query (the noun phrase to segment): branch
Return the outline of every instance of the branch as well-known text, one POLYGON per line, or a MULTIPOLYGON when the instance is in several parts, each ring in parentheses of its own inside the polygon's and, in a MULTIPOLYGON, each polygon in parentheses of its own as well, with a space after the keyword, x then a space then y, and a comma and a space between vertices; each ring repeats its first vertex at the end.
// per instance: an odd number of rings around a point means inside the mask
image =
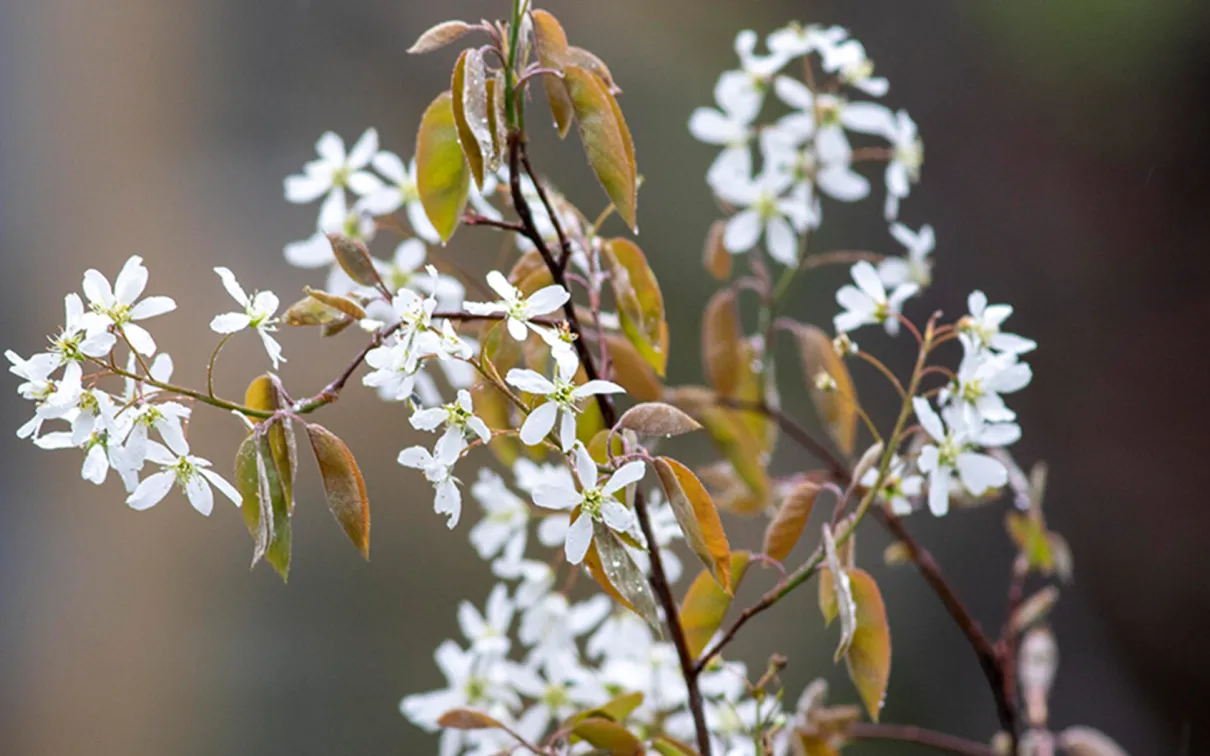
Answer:
POLYGON ((909 725, 853 723, 845 731, 845 736, 851 740, 894 741, 912 743, 963 756, 996 756, 996 752, 988 745, 944 733, 909 725))
POLYGON ((559 217, 549 199, 546 191, 536 174, 531 164, 525 144, 521 142, 520 149, 520 159, 532 181, 539 197, 555 229, 561 248, 561 254, 558 262, 560 270, 566 270, 571 253, 571 245, 563 230, 559 217))

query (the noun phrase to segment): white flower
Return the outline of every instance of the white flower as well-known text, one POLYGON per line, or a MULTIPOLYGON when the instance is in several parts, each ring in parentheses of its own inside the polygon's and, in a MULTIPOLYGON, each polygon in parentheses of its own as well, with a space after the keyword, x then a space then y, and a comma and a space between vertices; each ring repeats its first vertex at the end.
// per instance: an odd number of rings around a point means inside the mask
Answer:
POLYGON ((859 261, 851 268, 851 275, 857 286, 847 284, 837 291, 836 300, 846 311, 834 316, 834 327, 839 332, 847 332, 864 325, 882 323, 889 335, 897 335, 900 324, 898 318, 903 302, 918 291, 919 287, 914 283, 904 283, 895 288, 889 298, 875 268, 868 261, 859 261))
POLYGON ((789 59, 815 52, 825 54, 826 50, 843 42, 848 36, 848 31, 841 26, 824 27, 814 24, 803 27, 795 22, 771 33, 767 41, 769 49, 789 59))
POLYGON ((958 324, 959 330, 972 336, 982 347, 1006 353, 1023 354, 1036 349, 1036 342, 1017 335, 1001 332, 1001 325, 1013 312, 1012 305, 988 305, 986 295, 981 291, 974 291, 968 297, 969 316, 962 319, 958 324))
POLYGON ((531 650, 528 661, 532 664, 545 666, 549 671, 576 664, 579 657, 576 639, 594 629, 611 611, 611 599, 599 593, 588 599, 573 606, 560 593, 548 593, 524 611, 518 631, 518 639, 531 650))
POLYGON ((910 192, 911 184, 919 181, 921 168, 923 161, 923 144, 918 135, 917 126, 905 110, 899 110, 891 126, 884 134, 890 140, 892 149, 892 158, 887 165, 885 177, 888 192, 884 209, 886 220, 893 220, 897 217, 900 200, 907 197, 910 192))
POLYGON ((531 329, 535 331, 550 349, 552 359, 566 371, 573 373, 578 369, 580 363, 578 354, 574 346, 575 335, 566 327, 546 328, 531 325, 531 329))
POLYGON ((82 370, 78 364, 69 363, 60 381, 51 380, 49 376, 58 369, 60 362, 58 355, 51 353, 37 354, 27 360, 9 349, 5 354, 10 363, 10 372, 23 379, 17 390, 22 399, 36 402, 35 416, 17 430, 17 436, 23 439, 37 436, 45 420, 60 417, 72 411, 81 389, 82 370))
POLYGON ((376 130, 370 128, 365 131, 350 152, 346 152, 345 144, 340 136, 330 131, 322 134, 315 146, 319 157, 305 165, 303 173, 287 177, 284 182, 285 197, 288 202, 298 204, 309 203, 326 194, 343 196, 346 187, 359 195, 366 195, 381 189, 382 183, 377 177, 365 170, 378 150, 378 138, 376 130))
POLYGON ((430 354, 435 356, 442 362, 448 362, 452 360, 469 360, 473 355, 473 348, 457 334, 450 320, 444 320, 439 334, 434 331, 428 331, 421 335, 424 339, 417 344, 423 354, 430 354))
POLYGON ((742 152, 746 156, 753 133, 752 123, 761 108, 762 97, 751 86, 751 76, 743 71, 728 71, 721 75, 714 89, 714 95, 718 108, 699 107, 691 114, 688 131, 698 140, 707 144, 724 146, 724 151, 716 158, 715 165, 720 166, 737 159, 736 153, 742 152))
POLYGON ((122 478, 128 492, 135 490, 138 481, 134 471, 126 464, 122 448, 118 440, 103 429, 99 429, 80 443, 76 443, 71 432, 57 432, 49 433, 35 439, 34 443, 40 448, 48 450, 79 448, 85 450, 85 459, 81 468, 82 478, 99 486, 106 481, 109 469, 115 469, 122 478))
POLYGON ((959 337, 966 351, 956 374, 956 381, 945 389, 940 396, 940 401, 958 408, 967 415, 970 422, 1002 422, 1015 420, 1016 414, 1006 406, 1000 394, 1014 393, 1028 385, 1033 375, 1029 365, 1018 361, 1017 355, 1011 352, 1000 354, 985 351, 972 335, 963 332, 959 337))
POLYGON ((503 584, 497 584, 490 593, 486 605, 486 612, 482 615, 475 606, 468 601, 460 602, 457 616, 458 622, 464 636, 471 645, 473 651, 480 654, 506 656, 510 647, 509 630, 516 606, 508 598, 507 587, 503 584))
POLYGON ((890 233, 907 251, 906 257, 888 257, 878 265, 878 274, 884 285, 893 288, 905 283, 914 283, 921 288, 927 287, 932 281, 932 260, 928 257, 935 247, 935 236, 932 226, 927 224, 921 227, 916 233, 901 223, 896 222, 890 225, 890 233))
POLYGON ((129 434, 125 437, 124 444, 127 463, 136 470, 140 470, 147 457, 149 446, 148 434, 150 429, 155 429, 169 449, 179 455, 188 454, 188 446, 183 431, 182 422, 192 414, 190 408, 175 402, 147 402, 140 405, 129 418, 129 434))
POLYGON ((570 298, 570 292, 558 285, 545 286, 526 298, 520 290, 508 282, 504 275, 494 270, 487 274, 487 283, 503 300, 491 303, 467 302, 463 304, 468 312, 478 315, 490 315, 500 313, 506 315, 508 332, 516 341, 524 341, 528 335, 527 328, 534 328, 529 319, 553 312, 561 308, 570 298))
POLYGON ((387 401, 403 401, 411 397, 419 375, 420 366, 419 359, 408 342, 394 340, 389 343, 372 349, 366 354, 365 362, 372 370, 364 375, 362 379, 363 385, 377 389, 380 396, 387 401))
POLYGON ((883 97, 889 89, 889 83, 885 77, 873 77, 874 64, 869 59, 862 44, 853 38, 839 44, 820 47, 823 68, 826 72, 837 74, 842 83, 853 87, 875 97, 883 97))
MULTIPOLYGON (((892 460, 878 493, 879 498, 889 503, 893 512, 897 515, 907 515, 912 513, 911 497, 918 496, 922 490, 923 480, 920 476, 906 474, 906 462, 896 455, 892 460)), ((870 468, 863 476, 859 484, 867 488, 874 486, 878 479, 878 469, 870 468)))
POLYGON ((588 640, 585 648, 587 656, 594 659, 642 659, 648 655, 655 640, 650 626, 633 612, 622 608, 614 611, 588 640))
POLYGON ((719 198, 742 210, 727 220, 723 238, 724 247, 733 255, 750 250, 764 234, 767 249, 771 257, 786 265, 795 264, 798 254, 798 234, 805 230, 814 218, 813 207, 805 185, 800 184, 792 188, 793 178, 789 173, 767 165, 754 179, 737 175, 714 186, 719 198))
POLYGON ((570 451, 575 441, 577 402, 587 397, 600 394, 625 392, 622 387, 610 381, 595 379, 578 386, 572 382, 576 369, 565 361, 556 365, 556 375, 553 382, 534 370, 511 368, 505 377, 506 382, 522 391, 547 397, 547 401, 532 409, 520 429, 520 437, 523 443, 530 446, 538 444, 551 432, 561 412, 559 435, 561 447, 564 452, 570 451))
POLYGON ((420 446, 411 447, 400 452, 397 460, 399 464, 410 468, 422 470, 435 489, 434 511, 439 514, 448 514, 447 527, 453 529, 459 520, 461 509, 461 494, 457 485, 458 481, 453 476, 453 467, 466 445, 461 435, 446 434, 438 440, 433 453, 420 446))
POLYGON ((989 455, 973 451, 978 446, 1000 446, 1012 443, 1019 435, 1019 427, 1010 423, 1000 423, 989 425, 967 423, 960 413, 946 412, 945 423, 923 397, 913 397, 913 405, 920 423, 933 442, 922 447, 917 463, 918 470, 928 475, 929 487, 928 503, 933 514, 940 517, 948 512, 951 481, 955 473, 962 485, 972 494, 977 496, 990 489, 999 488, 1007 482, 1007 471, 1003 464, 989 455))
POLYGON ((149 271, 143 266, 141 257, 133 256, 124 264, 112 288, 107 278, 95 269, 90 269, 84 273, 83 288, 93 312, 102 317, 91 321, 92 335, 110 326, 124 334, 136 351, 145 356, 150 356, 155 353, 156 345, 150 334, 135 322, 143 320, 172 311, 176 308, 175 302, 167 296, 153 296, 137 302, 146 287, 149 271))
POLYGON ((364 196, 363 205, 366 211, 375 216, 389 216, 405 205, 408 219, 414 233, 429 243, 440 243, 440 236, 428 218, 421 202, 416 180, 416 165, 414 157, 406 168, 398 155, 388 151, 380 151, 373 157, 372 165, 388 181, 364 196))
POLYGON ((411 425, 417 429, 429 431, 435 430, 443 425, 447 428, 446 435, 454 434, 462 440, 474 433, 484 444, 491 441, 491 431, 483 420, 474 415, 471 395, 466 389, 458 390, 457 398, 455 402, 438 407, 424 409, 414 412, 410 418, 411 425))
POLYGON ((499 475, 486 468, 480 468, 478 479, 470 486, 471 494, 484 509, 484 517, 470 530, 469 539, 481 558, 490 560, 510 543, 519 540, 523 549, 526 537, 529 518, 529 510, 526 502, 512 492, 499 475))
POLYGON ((277 330, 278 319, 273 317, 279 305, 279 298, 270 291, 256 292, 251 298, 246 294, 231 271, 225 267, 217 267, 213 270, 218 274, 224 286, 233 299, 244 308, 243 312, 232 312, 216 316, 209 325, 213 331, 220 334, 232 334, 250 327, 258 333, 275 370, 285 361, 280 344, 269 334, 277 330))
POLYGON ((135 510, 145 510, 155 505, 167 495, 174 483, 183 490, 192 506, 200 513, 207 516, 211 513, 213 502, 212 485, 237 506, 241 505, 242 497, 233 486, 216 473, 209 469, 211 463, 204 459, 186 454, 174 453, 162 445, 155 442, 148 442, 146 458, 162 467, 161 471, 145 478, 128 498, 126 503, 135 510))
POLYGON ((517 667, 511 679, 514 686, 522 695, 535 700, 518 719, 517 732, 531 742, 541 742, 552 724, 558 724, 564 721, 574 713, 605 704, 610 697, 606 689, 593 673, 578 663, 570 663, 553 668, 548 664, 543 671, 531 666, 517 667))
POLYGON ((435 279, 432 275, 420 275, 420 271, 426 270, 425 262, 427 254, 425 244, 421 239, 411 238, 399 243, 390 262, 375 261, 379 274, 389 291, 397 291, 403 288, 413 288, 425 295, 434 297, 440 307, 452 309, 460 308, 465 292, 463 285, 453 276, 438 274, 435 279))
POLYGON ((598 487, 598 468, 587 450, 580 443, 572 453, 581 490, 557 485, 542 485, 534 491, 534 503, 544 508, 556 510, 571 510, 579 506, 581 512, 566 533, 565 554, 569 564, 579 564, 583 559, 593 538, 593 522, 600 521, 619 533, 625 533, 633 528, 635 520, 635 514, 615 498, 616 493, 641 479, 646 471, 642 461, 629 462, 622 466, 602 485, 598 487))
POLYGON ((52 338, 51 353, 58 357, 59 364, 82 360, 86 357, 101 358, 109 354, 116 342, 116 337, 105 329, 108 324, 100 314, 92 312, 85 312, 81 298, 76 293, 70 293, 65 298, 65 323, 58 336, 52 338))
MULTIPOLYGON (((520 700, 508 681, 514 665, 497 656, 487 656, 459 648, 453 640, 445 640, 435 651, 435 661, 448 682, 445 689, 407 696, 402 701, 400 707, 402 714, 415 724, 429 732, 438 730, 437 720, 450 709, 470 707, 492 715, 499 713, 503 716, 520 705, 520 700)), ((446 730, 455 735, 462 735, 458 730, 446 730)), ((456 746, 452 753, 461 753, 456 746)))

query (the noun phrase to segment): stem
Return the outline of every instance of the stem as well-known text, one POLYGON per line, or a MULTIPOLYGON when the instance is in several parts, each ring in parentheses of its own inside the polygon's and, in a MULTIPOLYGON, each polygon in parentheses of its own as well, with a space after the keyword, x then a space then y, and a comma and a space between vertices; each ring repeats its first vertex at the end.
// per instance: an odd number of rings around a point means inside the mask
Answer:
POLYGON ((995 756, 995 751, 988 745, 944 733, 909 725, 853 723, 845 731, 845 737, 851 740, 876 740, 912 743, 942 751, 965 756, 995 756))
POLYGON ((538 195, 555 229, 561 248, 561 253, 558 264, 561 271, 566 269, 571 253, 571 246, 557 214, 550 201, 543 185, 539 180, 531 164, 525 144, 523 142, 520 147, 520 158, 536 189, 538 195))
POLYGON ((838 264, 850 265, 863 260, 872 264, 876 264, 886 259, 886 255, 864 250, 838 250, 814 254, 804 261, 803 265, 807 270, 829 265, 838 264))
POLYGON ((213 380, 214 371, 217 359, 221 351, 227 342, 234 334, 228 333, 219 341, 212 354, 208 362, 207 371, 207 391, 210 398, 212 399, 216 398, 214 393, 213 380))

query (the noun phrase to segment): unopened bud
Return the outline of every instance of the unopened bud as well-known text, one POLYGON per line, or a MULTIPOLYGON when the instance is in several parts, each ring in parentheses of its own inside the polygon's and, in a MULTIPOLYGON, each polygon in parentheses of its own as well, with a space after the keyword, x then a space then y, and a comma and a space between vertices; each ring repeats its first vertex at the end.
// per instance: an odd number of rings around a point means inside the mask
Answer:
POLYGON ((1019 649, 1018 672, 1022 692, 1025 702, 1028 722, 1035 727, 1043 727, 1048 719, 1048 697, 1057 672, 1058 656, 1057 646, 1052 632, 1047 627, 1039 627, 1029 631, 1022 641, 1019 649))

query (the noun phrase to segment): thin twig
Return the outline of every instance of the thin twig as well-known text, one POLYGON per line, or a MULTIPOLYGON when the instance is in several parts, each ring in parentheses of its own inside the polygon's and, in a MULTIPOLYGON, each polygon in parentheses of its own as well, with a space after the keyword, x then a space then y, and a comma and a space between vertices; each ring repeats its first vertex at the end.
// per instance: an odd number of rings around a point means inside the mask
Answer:
POLYGON ((845 731, 846 737, 851 740, 869 740, 892 741, 912 743, 963 756, 996 756, 996 752, 988 745, 944 733, 908 725, 861 723, 852 723, 845 731))

